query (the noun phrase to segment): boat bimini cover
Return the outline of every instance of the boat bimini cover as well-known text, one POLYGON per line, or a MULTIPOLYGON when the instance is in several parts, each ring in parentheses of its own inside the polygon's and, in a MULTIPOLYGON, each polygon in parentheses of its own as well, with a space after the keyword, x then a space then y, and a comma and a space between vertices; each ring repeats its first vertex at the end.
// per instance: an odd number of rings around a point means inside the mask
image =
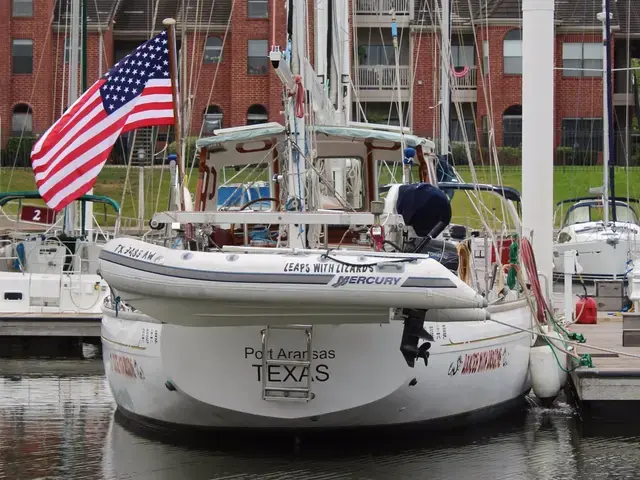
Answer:
POLYGON ((401 185, 398 192, 398 198, 396 204, 396 209, 398 214, 402 215, 405 223, 413 228, 418 236, 422 237, 426 237, 439 222, 443 222, 446 226, 451 222, 452 212, 450 202, 446 194, 438 188, 428 183, 419 183, 415 184, 401 185))

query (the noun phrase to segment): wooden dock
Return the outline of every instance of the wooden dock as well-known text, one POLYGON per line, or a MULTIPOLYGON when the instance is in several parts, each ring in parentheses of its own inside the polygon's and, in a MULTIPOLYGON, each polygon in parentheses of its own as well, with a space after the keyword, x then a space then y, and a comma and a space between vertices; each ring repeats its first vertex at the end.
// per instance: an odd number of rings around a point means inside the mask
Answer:
MULTIPOLYGON (((577 347, 577 354, 590 354, 593 367, 580 366, 571 371, 571 393, 584 416, 590 419, 597 418, 612 420, 624 420, 629 410, 637 411, 640 406, 640 359, 613 353, 599 351, 585 346, 577 347)), ((587 344, 620 352, 640 355, 640 347, 622 347, 622 315, 618 313, 607 313, 599 312, 598 323, 591 325, 572 324, 570 331, 583 334, 587 344)))
POLYGON ((22 314, 18 315, 0 314, 0 357, 28 357, 35 356, 58 357, 82 357, 83 343, 90 343, 99 345, 101 332, 101 314, 65 314, 22 314))
POLYGON ((21 314, 17 315, 5 314, 0 314, 0 337, 94 337, 100 337, 101 321, 101 314, 61 314, 21 314))

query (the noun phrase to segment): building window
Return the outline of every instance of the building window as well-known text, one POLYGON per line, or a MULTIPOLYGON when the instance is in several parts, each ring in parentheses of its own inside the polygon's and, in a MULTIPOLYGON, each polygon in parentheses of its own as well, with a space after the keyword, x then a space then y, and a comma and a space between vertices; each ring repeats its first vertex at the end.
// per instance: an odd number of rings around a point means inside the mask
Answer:
POLYGON ((203 63, 207 64, 220 63, 222 60, 221 56, 222 54, 222 40, 218 37, 208 37, 205 45, 204 52, 203 63))
MULTIPOLYGON (((65 37, 64 44, 64 62, 69 64, 71 53, 70 41, 71 41, 70 37, 65 37)), ((79 43, 78 48, 78 58, 80 61, 81 55, 81 46, 79 43)))
POLYGON ((461 120, 457 118, 452 118, 450 121, 449 137, 451 142, 476 142, 476 132, 473 118, 461 120))
POLYGON ((268 122, 268 114, 266 109, 263 105, 255 104, 249 107, 247 113, 247 125, 252 125, 264 123, 268 122))
POLYGON ((268 40, 248 40, 248 75, 263 75, 267 74, 268 62, 268 40))
POLYGON ((565 42, 563 45, 563 70, 563 76, 568 77, 601 77, 603 66, 603 49, 601 43, 571 43, 565 42))
POLYGON ((17 137, 23 136, 28 137, 32 136, 33 132, 33 120, 31 107, 25 104, 19 104, 14 107, 12 114, 12 136, 17 137))
POLYGON ((520 29, 512 30, 507 33, 504 39, 503 46, 504 68, 504 74, 521 75, 522 73, 522 33, 520 29))
POLYGON ((14 74, 29 74, 33 73, 33 40, 19 39, 21 40, 13 40, 12 48, 13 70, 12 70, 14 74))
POLYGON ((248 0, 248 18, 260 18, 258 19, 268 18, 268 0, 248 0))
POLYGON ((220 107, 216 105, 211 105, 207 107, 204 113, 203 120, 203 134, 212 135, 216 129, 221 129, 223 125, 223 113, 220 107))
POLYGON ((576 151, 603 151, 603 123, 601 118, 566 118, 562 120, 562 133, 561 146, 568 147, 576 151))
POLYGON ((489 44, 487 40, 484 40, 482 44, 483 58, 483 74, 489 74, 489 44))
POLYGON ((467 66, 471 67, 475 66, 474 46, 455 45, 451 45, 451 51, 452 65, 456 68, 467 66))
POLYGON ((503 127, 503 146, 512 147, 520 147, 522 142, 522 109, 521 105, 512 105, 504 111, 502 119, 503 127))
POLYGON ((360 64, 369 66, 378 65, 395 65, 395 53, 393 45, 367 45, 362 47, 360 58, 360 64))
POLYGON ((33 17, 33 0, 13 0, 12 7, 12 13, 13 17, 33 17))
POLYGON ((489 127, 488 118, 486 115, 481 117, 481 146, 484 148, 489 148, 489 127))

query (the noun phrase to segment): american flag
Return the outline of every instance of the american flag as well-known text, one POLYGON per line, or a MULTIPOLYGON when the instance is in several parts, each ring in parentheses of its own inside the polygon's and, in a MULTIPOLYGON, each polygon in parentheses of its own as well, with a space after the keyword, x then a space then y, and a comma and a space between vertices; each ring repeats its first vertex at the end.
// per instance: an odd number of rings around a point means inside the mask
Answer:
POLYGON ((165 30, 139 47, 115 65, 72 104, 63 115, 35 144, 31 154, 31 160, 39 193, 50 208, 60 211, 92 188, 118 137, 126 132, 143 127, 174 124, 173 101, 170 76, 168 35, 165 30))

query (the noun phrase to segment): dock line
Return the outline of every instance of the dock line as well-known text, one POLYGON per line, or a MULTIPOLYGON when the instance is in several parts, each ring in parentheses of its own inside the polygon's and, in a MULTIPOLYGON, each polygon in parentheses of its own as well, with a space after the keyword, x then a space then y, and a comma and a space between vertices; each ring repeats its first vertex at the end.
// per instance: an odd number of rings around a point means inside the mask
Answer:
MULTIPOLYGON (((625 356, 633 358, 640 359, 640 354, 636 354, 618 351, 602 347, 597 347, 587 343, 583 343, 577 342, 571 340, 559 339, 534 330, 516 326, 490 318, 489 320, 505 326, 507 326, 519 330, 539 335, 545 338, 551 339, 556 342, 561 341, 561 342, 576 346, 581 346, 608 353, 612 353, 616 354, 620 356, 625 356)), ((570 354, 578 359, 577 354, 570 354)))

